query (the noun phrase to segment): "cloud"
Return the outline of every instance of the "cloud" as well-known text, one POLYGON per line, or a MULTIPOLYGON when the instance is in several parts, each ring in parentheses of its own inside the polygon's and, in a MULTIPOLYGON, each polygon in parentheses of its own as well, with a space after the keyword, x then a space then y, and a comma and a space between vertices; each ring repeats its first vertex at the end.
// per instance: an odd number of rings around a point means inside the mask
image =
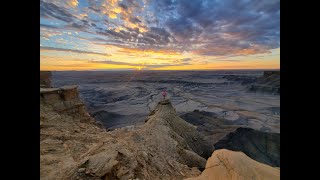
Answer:
POLYGON ((189 42, 189 44, 200 44, 199 48, 193 48, 193 51, 202 55, 229 55, 246 54, 242 51, 249 53, 257 53, 266 52, 271 49, 279 47, 280 11, 280 2, 276 0, 269 1, 227 0, 222 1, 196 0, 191 1, 187 0, 182 0, 178 1, 168 1, 156 3, 159 10, 158 17, 164 11, 170 11, 177 12, 176 15, 169 18, 162 17, 166 26, 180 42, 182 41, 189 42), (251 51, 245 51, 245 49, 251 49, 251 51))
POLYGON ((112 56, 110 55, 105 53, 101 53, 88 51, 77 50, 71 49, 60 48, 50 47, 41 46, 40 48, 40 52, 41 50, 43 51, 47 50, 56 51, 71 52, 73 53, 88 54, 92 54, 99 55, 108 56, 112 56))
POLYGON ((191 65, 188 63, 181 63, 177 64, 171 63, 168 63, 164 64, 160 64, 150 65, 146 65, 146 68, 159 68, 170 67, 174 67, 172 66, 176 67, 180 66, 191 65))
POLYGON ((141 20, 139 18, 135 17, 130 17, 130 20, 129 18, 130 22, 135 23, 141 23, 141 20))
POLYGON ((214 61, 218 61, 231 62, 240 62, 240 60, 224 59, 214 59, 214 61))
POLYGON ((101 44, 111 44, 123 47, 154 50, 167 49, 177 52, 187 51, 197 55, 212 56, 237 56, 254 54, 267 53, 272 49, 280 47, 280 0, 205 0, 135 0, 106 0, 88 1, 88 7, 83 7, 79 5, 82 3, 75 0, 61 1, 55 0, 40 0, 40 14, 42 18, 48 18, 65 22, 63 26, 57 26, 41 24, 41 27, 55 29, 53 28, 68 29, 89 33, 88 38, 95 39, 94 43, 101 44))
POLYGON ((98 61, 94 60, 89 60, 90 63, 106 64, 113 65, 123 65, 136 67, 153 68, 167 67, 174 66, 178 66, 191 65, 188 63, 169 63, 155 64, 135 63, 121 62, 109 60, 98 61))
POLYGON ((120 62, 108 60, 100 61, 91 60, 88 62, 95 63, 106 64, 117 65, 121 65, 136 66, 141 66, 141 64, 137 64, 124 62, 120 62))
POLYGON ((66 9, 62 7, 60 7, 52 3, 43 1, 44 0, 40 0, 40 16, 48 18, 55 18, 62 21, 70 23, 71 21, 72 23, 75 17, 66 9))
POLYGON ((67 1, 66 1, 68 5, 70 5, 72 7, 76 7, 78 4, 79 3, 78 0, 69 0, 67 1))
POLYGON ((40 23, 40 29, 42 27, 52 29, 58 29, 59 27, 53 25, 43 24, 40 23))
POLYGON ((191 58, 185 58, 180 61, 187 62, 188 62, 192 60, 191 58))

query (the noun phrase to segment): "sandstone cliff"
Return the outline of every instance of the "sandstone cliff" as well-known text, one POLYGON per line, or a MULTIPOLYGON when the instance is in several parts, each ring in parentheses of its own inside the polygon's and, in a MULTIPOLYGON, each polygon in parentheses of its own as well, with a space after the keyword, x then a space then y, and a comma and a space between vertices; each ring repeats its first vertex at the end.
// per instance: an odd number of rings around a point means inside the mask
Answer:
POLYGON ((95 120, 89 116, 89 115, 85 110, 84 104, 79 100, 77 88, 76 86, 65 86, 67 87, 55 88, 40 88, 40 171, 41 179, 66 179, 71 176, 73 171, 77 170, 77 162, 82 159, 83 153, 88 152, 93 148, 95 148, 100 142, 98 134, 102 134, 105 130, 98 127, 95 120))
MULTIPOLYGON (((189 178, 202 179, 279 179, 279 170, 252 160, 243 153, 226 150, 217 150, 212 153, 213 149, 205 139, 197 130, 196 126, 190 124, 177 116, 174 108, 169 100, 160 101, 141 126, 133 126, 117 129, 107 132, 104 127, 88 114, 83 103, 79 98, 77 86, 66 86, 58 88, 40 88, 40 176, 42 180, 58 180, 87 179, 111 180, 143 179, 150 180, 165 179, 172 180, 189 178), (205 169, 201 174, 200 170, 205 169), (212 154, 211 158, 207 159, 212 154)), ((226 137, 229 141, 234 142, 231 134, 226 137)), ((219 127, 220 120, 211 127, 219 127)), ((245 139, 240 137, 240 142, 244 143, 245 139)))
POLYGON ((280 170, 264 164, 258 162, 251 159, 242 152, 236 152, 228 150, 222 149, 221 150, 217 150, 213 152, 212 156, 207 161, 205 170, 203 171, 201 175, 195 178, 188 178, 185 180, 245 180, 250 180, 254 179, 265 180, 280 180, 280 170))
POLYGON ((83 104, 78 97, 77 86, 67 86, 59 88, 40 88, 40 175, 42 180, 57 179, 169 179, 180 179, 196 176, 200 174, 199 168, 205 168, 206 159, 202 157, 207 157, 212 151, 206 143, 193 125, 189 124, 177 116, 174 109, 168 100, 160 102, 147 118, 145 124, 140 127, 127 127, 108 132, 87 113, 83 104))

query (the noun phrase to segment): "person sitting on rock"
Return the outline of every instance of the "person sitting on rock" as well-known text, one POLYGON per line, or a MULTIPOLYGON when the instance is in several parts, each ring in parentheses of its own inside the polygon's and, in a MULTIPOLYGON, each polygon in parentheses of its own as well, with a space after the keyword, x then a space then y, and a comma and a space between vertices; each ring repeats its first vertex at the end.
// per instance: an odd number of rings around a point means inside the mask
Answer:
POLYGON ((164 90, 162 93, 163 99, 164 101, 167 95, 166 89, 164 89, 164 90))

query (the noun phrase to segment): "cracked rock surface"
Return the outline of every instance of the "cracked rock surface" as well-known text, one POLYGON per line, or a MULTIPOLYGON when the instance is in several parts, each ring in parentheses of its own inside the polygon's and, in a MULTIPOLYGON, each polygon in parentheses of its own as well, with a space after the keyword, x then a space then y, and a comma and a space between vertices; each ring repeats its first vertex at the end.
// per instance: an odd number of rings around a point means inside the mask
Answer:
POLYGON ((86 112, 84 105, 78 96, 77 86, 68 86, 59 88, 40 88, 40 178, 43 180, 60 179, 64 180, 77 179, 154 179, 180 179, 196 176, 200 174, 199 169, 205 168, 206 158, 211 155, 212 150, 206 143, 201 135, 196 131, 196 127, 186 122, 176 115, 176 111, 172 106, 169 100, 161 101, 147 118, 143 126, 119 128, 108 132, 86 112))

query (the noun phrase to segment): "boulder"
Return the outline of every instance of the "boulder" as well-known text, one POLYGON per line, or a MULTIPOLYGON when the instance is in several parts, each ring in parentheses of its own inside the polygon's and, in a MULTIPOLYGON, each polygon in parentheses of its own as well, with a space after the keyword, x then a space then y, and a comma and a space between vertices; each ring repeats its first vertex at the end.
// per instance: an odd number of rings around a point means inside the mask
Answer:
POLYGON ((187 178, 186 180, 228 180, 246 180, 252 179, 275 180, 280 180, 280 169, 269 166, 258 162, 250 158, 241 152, 237 152, 224 149, 214 151, 211 157, 207 161, 205 169, 200 176, 193 178, 187 178))

